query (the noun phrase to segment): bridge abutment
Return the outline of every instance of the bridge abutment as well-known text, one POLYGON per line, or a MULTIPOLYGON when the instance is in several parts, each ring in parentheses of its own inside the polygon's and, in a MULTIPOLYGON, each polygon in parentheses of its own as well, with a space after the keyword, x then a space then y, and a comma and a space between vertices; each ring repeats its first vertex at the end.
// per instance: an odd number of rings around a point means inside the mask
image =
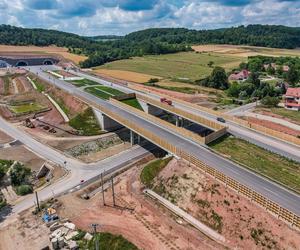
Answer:
POLYGON ((96 109, 93 109, 93 111, 99 124, 100 124, 102 130, 111 131, 113 131, 122 128, 123 126, 114 120, 104 114, 100 111, 96 109))

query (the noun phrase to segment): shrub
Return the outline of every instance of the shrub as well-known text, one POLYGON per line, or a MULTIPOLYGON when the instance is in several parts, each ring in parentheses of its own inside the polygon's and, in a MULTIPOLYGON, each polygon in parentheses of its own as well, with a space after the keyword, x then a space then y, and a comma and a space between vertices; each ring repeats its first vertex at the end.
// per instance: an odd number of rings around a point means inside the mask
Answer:
POLYGON ((18 163, 12 168, 12 170, 10 171, 10 175, 11 181, 13 186, 18 186, 24 184, 26 184, 28 181, 29 176, 31 175, 31 171, 30 169, 23 166, 22 164, 18 163))
POLYGON ((269 107, 276 107, 279 103, 279 99, 280 98, 267 96, 265 97, 261 100, 261 104, 264 106, 269 107))
POLYGON ((159 82, 159 79, 157 78, 150 78, 148 81, 148 83, 155 83, 159 82))
POLYGON ((22 196, 33 192, 32 186, 30 185, 21 185, 16 188, 16 192, 17 194, 22 196))

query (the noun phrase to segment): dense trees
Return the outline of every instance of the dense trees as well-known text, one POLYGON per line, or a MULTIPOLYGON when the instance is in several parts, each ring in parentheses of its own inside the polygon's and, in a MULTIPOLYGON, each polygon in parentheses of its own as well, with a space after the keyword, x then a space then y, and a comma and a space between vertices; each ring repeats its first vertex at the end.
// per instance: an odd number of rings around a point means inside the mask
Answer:
MULTIPOLYGON (((191 50, 190 45, 195 44, 217 43, 218 44, 240 44, 284 48, 294 48, 300 46, 300 29, 282 26, 260 25, 252 25, 233 28, 213 30, 205 30, 199 31, 180 28, 167 28, 149 29, 132 33, 124 37, 111 36, 83 37, 73 34, 53 30, 33 29, 27 29, 15 27, 7 25, 0 25, 0 44, 19 45, 30 45, 43 46, 54 45, 69 48, 70 52, 87 55, 89 58, 80 65, 83 67, 90 67, 100 65, 111 61, 129 58, 135 56, 141 56, 149 54, 161 54, 172 53, 191 50)), ((250 70, 259 70, 260 59, 248 65, 250 70)), ((211 68, 214 63, 210 63, 211 68)))
POLYGON ((224 68, 217 66, 213 69, 213 70, 210 76, 204 79, 197 81, 197 84, 199 84, 203 86, 219 89, 224 90, 228 88, 229 87, 228 78, 224 69, 224 68))

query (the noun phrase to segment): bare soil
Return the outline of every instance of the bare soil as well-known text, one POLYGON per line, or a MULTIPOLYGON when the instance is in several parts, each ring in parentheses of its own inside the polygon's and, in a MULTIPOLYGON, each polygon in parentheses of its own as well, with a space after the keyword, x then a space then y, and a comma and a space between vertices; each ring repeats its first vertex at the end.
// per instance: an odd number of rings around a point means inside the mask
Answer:
POLYGON ((290 227, 267 212, 262 208, 251 202, 247 199, 221 184, 217 182, 211 177, 206 175, 194 166, 190 166, 184 161, 173 159, 160 173, 155 182, 154 189, 168 199, 178 206, 189 212, 194 217, 218 231, 224 236, 229 243, 230 248, 241 249, 299 249, 300 243, 300 233, 290 227))
POLYGON ((258 119, 253 117, 248 117, 246 118, 250 121, 249 122, 257 124, 265 127, 268 128, 281 132, 297 137, 298 136, 300 136, 300 131, 298 130, 293 129, 283 125, 269 121, 265 120, 258 119))
POLYGON ((11 250, 21 249, 24 250, 38 250, 44 247, 49 245, 49 228, 43 223, 41 218, 36 216, 32 215, 31 210, 28 210, 19 215, 14 215, 0 224, 0 249, 11 250))
POLYGON ((4 144, 9 142, 13 140, 13 138, 8 135, 1 130, 0 131, 0 144, 4 144))
POLYGON ((117 178, 115 187, 117 207, 113 207, 110 189, 105 192, 106 206, 103 206, 101 199, 101 194, 98 194, 93 198, 87 201, 79 198, 79 194, 73 194, 60 198, 63 204, 62 209, 58 211, 62 217, 66 216, 80 228, 89 231, 91 223, 99 223, 101 226, 101 231, 107 231, 116 234, 120 234, 136 245, 140 249, 153 249, 157 250, 172 249, 225 249, 217 244, 193 228, 186 224, 180 225, 174 220, 174 216, 150 199, 145 197, 141 192, 142 187, 139 181, 139 177, 141 169, 140 167, 134 167, 121 175, 117 178), (127 208, 133 209, 132 211, 127 208))

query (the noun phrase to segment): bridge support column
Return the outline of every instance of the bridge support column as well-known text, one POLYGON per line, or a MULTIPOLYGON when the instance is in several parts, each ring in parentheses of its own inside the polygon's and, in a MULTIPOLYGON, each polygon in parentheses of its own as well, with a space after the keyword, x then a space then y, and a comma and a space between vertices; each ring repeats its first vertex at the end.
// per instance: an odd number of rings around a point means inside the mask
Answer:
POLYGON ((133 146, 135 142, 135 136, 133 135, 135 135, 133 131, 131 129, 130 131, 130 138, 131 146, 133 146))
POLYGON ((141 136, 139 135, 137 135, 137 144, 139 144, 140 146, 141 140, 141 136))
POLYGON ((99 110, 95 109, 93 109, 95 116, 98 122, 101 127, 102 130, 111 131, 113 131, 122 128, 123 126, 109 117, 104 114, 99 110))

